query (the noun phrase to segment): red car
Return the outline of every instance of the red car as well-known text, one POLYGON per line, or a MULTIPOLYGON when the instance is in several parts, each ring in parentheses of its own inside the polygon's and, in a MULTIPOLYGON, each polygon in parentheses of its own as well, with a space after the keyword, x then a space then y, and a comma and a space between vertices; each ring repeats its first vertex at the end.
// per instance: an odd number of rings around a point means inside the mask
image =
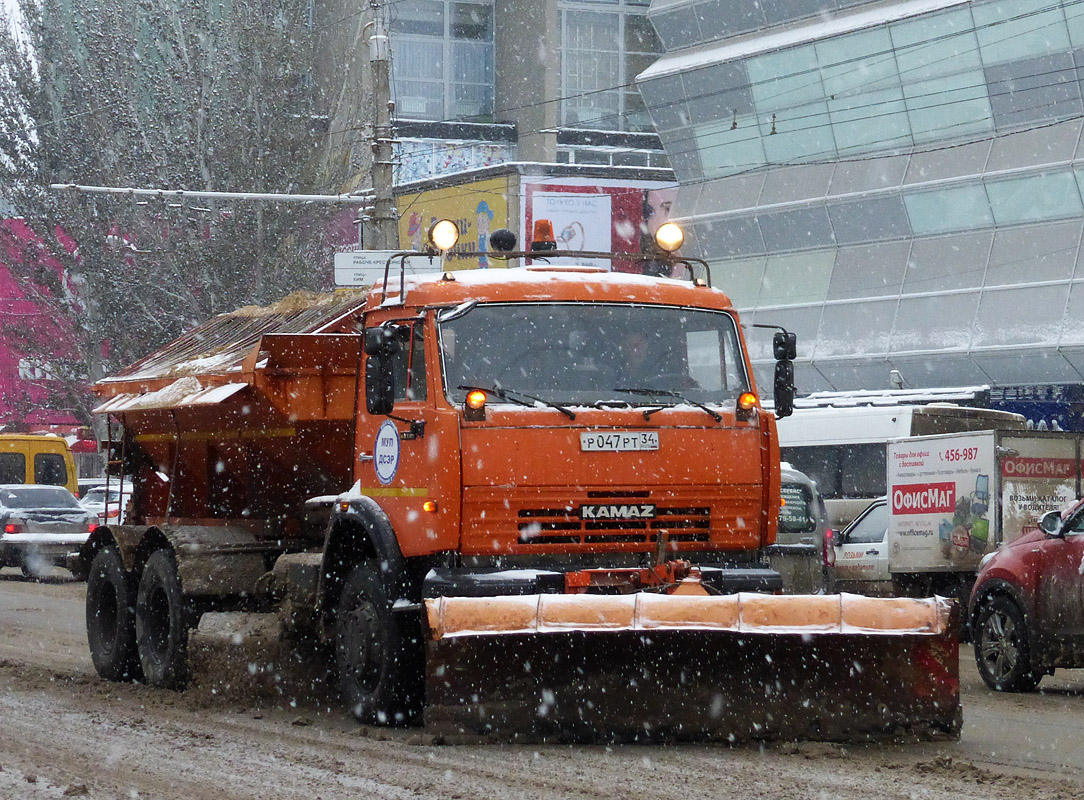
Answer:
POLYGON ((1036 687, 1044 675, 1053 674, 1055 668, 1084 668, 1084 499, 1065 512, 1050 511, 1041 518, 1038 529, 1002 547, 982 562, 970 600, 970 622, 978 671, 987 685, 998 691, 1030 691, 1036 687))

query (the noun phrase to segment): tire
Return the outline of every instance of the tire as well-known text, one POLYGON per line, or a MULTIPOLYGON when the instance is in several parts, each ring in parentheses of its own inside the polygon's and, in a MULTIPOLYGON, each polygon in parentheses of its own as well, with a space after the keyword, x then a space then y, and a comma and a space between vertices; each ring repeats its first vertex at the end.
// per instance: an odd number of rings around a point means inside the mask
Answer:
POLYGON ((187 655, 190 617, 183 595, 174 555, 170 550, 162 548, 152 553, 145 566, 138 587, 135 609, 135 631, 139 659, 147 684, 170 689, 182 689, 186 684, 189 676, 187 655))
POLYGON ((112 681, 135 681, 143 678, 136 647, 135 616, 135 588, 133 580, 124 569, 119 553, 113 546, 106 546, 98 551, 91 563, 87 577, 86 618, 87 637, 92 661, 97 672, 102 678, 112 681))
POLYGON ((414 634, 403 624, 413 616, 403 619, 391 611, 376 566, 363 564, 354 568, 345 581, 336 611, 336 661, 340 690, 345 704, 360 722, 372 724, 397 725, 409 724, 419 714, 422 699, 420 626, 414 634))
POLYGON ((984 600, 975 618, 975 624, 972 633, 976 662, 980 675, 988 686, 995 691, 1014 692, 1027 692, 1035 689, 1042 678, 1042 673, 1033 670, 1031 662, 1031 650, 1026 621, 1023 612, 1013 600, 1003 596, 993 596, 984 600))

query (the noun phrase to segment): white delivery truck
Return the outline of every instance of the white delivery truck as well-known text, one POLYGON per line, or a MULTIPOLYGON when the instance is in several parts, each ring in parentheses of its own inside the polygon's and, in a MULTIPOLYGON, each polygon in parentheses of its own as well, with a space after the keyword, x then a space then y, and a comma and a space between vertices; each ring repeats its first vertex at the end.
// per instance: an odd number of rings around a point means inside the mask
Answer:
POLYGON ((856 518, 874 499, 885 495, 886 446, 889 441, 904 438, 971 431, 1004 430, 1027 431, 1024 416, 1003 411, 954 405, 949 403, 930 403, 923 405, 888 405, 796 408, 793 415, 780 421, 778 426, 782 459, 815 480, 824 498, 832 527, 838 531, 856 518))
POLYGON ((872 509, 843 533, 836 552, 837 581, 867 576, 869 580, 859 591, 925 596, 933 593, 967 599, 982 557, 1036 527, 1039 519, 1046 511, 1060 509, 1081 495, 1081 451, 1084 433, 991 430, 986 431, 911 437, 887 443, 886 496, 881 512, 872 509), (872 545, 870 526, 875 519, 887 525, 884 547, 872 545))

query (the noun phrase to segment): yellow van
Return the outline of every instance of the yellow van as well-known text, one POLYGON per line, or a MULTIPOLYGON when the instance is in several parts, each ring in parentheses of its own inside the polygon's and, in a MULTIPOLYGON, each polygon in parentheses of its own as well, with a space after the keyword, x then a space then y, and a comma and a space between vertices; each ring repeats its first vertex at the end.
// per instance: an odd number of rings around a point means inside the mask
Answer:
POLYGON ((0 433, 0 484, 41 484, 62 486, 75 494, 78 488, 74 459, 66 440, 58 436, 0 433))

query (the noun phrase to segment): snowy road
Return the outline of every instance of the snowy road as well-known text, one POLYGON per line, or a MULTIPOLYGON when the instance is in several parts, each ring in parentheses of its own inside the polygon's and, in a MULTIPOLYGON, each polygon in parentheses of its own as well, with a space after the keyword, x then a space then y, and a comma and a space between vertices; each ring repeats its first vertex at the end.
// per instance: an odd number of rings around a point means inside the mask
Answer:
POLYGON ((844 747, 822 744, 729 747, 712 745, 593 747, 464 745, 436 746, 419 732, 361 728, 335 705, 228 699, 197 688, 181 694, 102 682, 93 674, 82 629, 84 584, 61 581, 39 584, 23 581, 13 569, 0 571, 0 798, 176 798, 227 800, 250 798, 422 797, 487 799, 634 797, 641 798, 842 798, 849 800, 932 798, 1030 800, 1080 797, 1084 784, 1084 672, 1066 673, 1044 680, 1042 695, 994 695, 981 685, 967 650, 962 650, 964 728, 961 742, 844 747))

